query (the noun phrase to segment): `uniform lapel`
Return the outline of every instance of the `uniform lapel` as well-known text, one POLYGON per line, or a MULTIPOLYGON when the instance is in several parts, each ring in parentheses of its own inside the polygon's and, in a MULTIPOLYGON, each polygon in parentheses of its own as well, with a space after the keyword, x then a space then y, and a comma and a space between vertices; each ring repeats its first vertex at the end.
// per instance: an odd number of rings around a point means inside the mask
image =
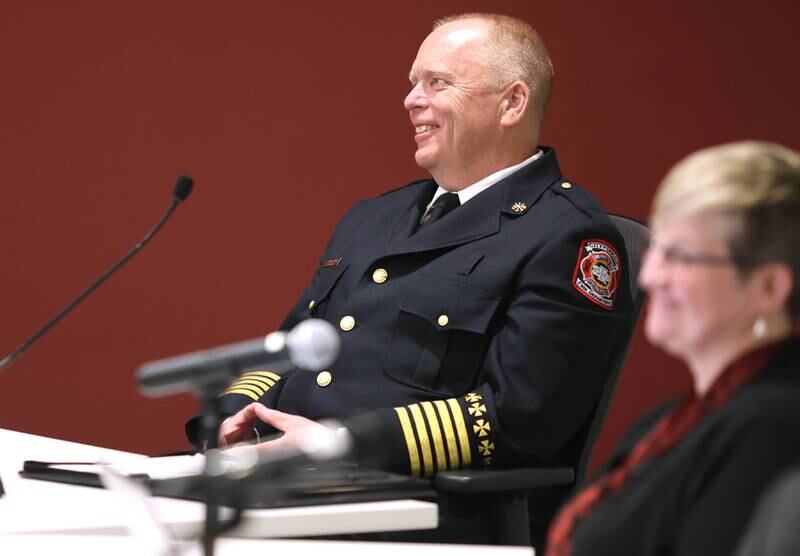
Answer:
POLYGON ((436 249, 472 241, 497 232, 499 228, 499 210, 502 199, 502 190, 495 184, 465 204, 434 223, 420 228, 414 234, 390 243, 388 255, 392 255, 436 249))
POLYGON ((465 204, 434 223, 424 227, 413 233, 421 213, 421 208, 432 195, 426 186, 415 199, 422 202, 411 207, 398 217, 387 240, 387 256, 444 248, 470 242, 498 232, 500 228, 501 213, 517 216, 525 213, 538 199, 546 188, 561 177, 553 149, 545 148, 541 158, 483 191, 465 204))
POLYGON ((419 184, 422 186, 413 189, 409 189, 409 195, 398 204, 402 209, 397 211, 397 215, 392 224, 387 239, 387 246, 399 243, 407 239, 413 234, 424 211, 428 202, 432 197, 437 187, 436 183, 432 180, 427 180, 419 184))
POLYGON ((534 206, 546 189, 563 178, 553 149, 546 147, 541 147, 543 154, 540 158, 498 184, 504 183, 503 198, 501 205, 501 211, 507 215, 519 216, 525 213, 534 206))

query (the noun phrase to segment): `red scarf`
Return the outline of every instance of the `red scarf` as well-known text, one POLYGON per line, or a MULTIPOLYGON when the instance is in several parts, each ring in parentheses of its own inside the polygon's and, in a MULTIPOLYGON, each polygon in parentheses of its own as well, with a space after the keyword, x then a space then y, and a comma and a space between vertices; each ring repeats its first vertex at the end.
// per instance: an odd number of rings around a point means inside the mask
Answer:
POLYGON ((576 527, 600 502, 620 489, 641 464, 661 456, 677 444, 689 433, 696 428, 704 417, 719 408, 732 397, 741 386, 751 381, 782 348, 784 340, 758 348, 741 357, 727 367, 703 397, 691 395, 681 402, 671 414, 664 417, 636 444, 619 466, 585 486, 563 507, 550 525, 546 556, 567 556, 571 554, 572 540, 576 527))

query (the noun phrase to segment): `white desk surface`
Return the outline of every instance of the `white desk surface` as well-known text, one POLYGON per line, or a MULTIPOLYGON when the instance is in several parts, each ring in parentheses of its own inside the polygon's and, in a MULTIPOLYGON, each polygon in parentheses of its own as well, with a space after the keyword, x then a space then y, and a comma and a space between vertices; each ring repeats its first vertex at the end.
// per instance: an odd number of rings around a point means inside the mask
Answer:
MULTIPOLYGON (((390 543, 267 539, 263 540, 225 538, 217 541, 215 548, 215 556, 248 556, 270 554, 282 556, 308 555, 343 556, 406 556, 410 554, 417 556, 535 556, 532 548, 520 547, 410 543, 390 543)), ((0 548, 4 554, 25 554, 29 555, 48 554, 91 556, 157 556, 153 552, 125 537, 113 536, 43 535, 0 535, 0 548)), ((198 544, 184 542, 172 553, 181 556, 200 556, 202 552, 198 544)))
MULTIPOLYGON (((128 535, 129 509, 120 504, 112 492, 101 489, 22 478, 18 474, 24 460, 61 461, 88 461, 146 457, 140 455, 0 429, 0 475, 7 494, 0 498, 0 534, 39 534, 128 535)), ((434 503, 411 500, 257 510, 246 510, 241 525, 228 535, 239 537, 289 537, 435 528, 438 522, 437 507, 434 503)), ((196 536, 201 531, 205 513, 203 505, 196 502, 164 498, 150 498, 152 508, 159 520, 166 525, 173 535, 184 538, 196 536)))

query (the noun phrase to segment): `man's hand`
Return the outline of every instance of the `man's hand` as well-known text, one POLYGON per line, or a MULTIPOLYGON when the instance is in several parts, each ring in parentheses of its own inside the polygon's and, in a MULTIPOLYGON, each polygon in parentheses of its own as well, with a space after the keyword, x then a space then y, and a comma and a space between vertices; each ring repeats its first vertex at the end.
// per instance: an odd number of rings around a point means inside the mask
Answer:
POLYGON ((259 420, 284 433, 280 438, 259 444, 259 449, 287 449, 298 448, 302 438, 320 431, 329 431, 325 426, 303 417, 282 412, 268 408, 257 402, 253 402, 234 415, 224 421, 220 428, 219 442, 221 447, 251 440, 256 437, 253 430, 255 423, 259 420))
POLYGON ((219 447, 224 447, 243 442, 249 441, 255 438, 254 425, 258 418, 256 412, 256 407, 263 407, 258 402, 250 404, 235 414, 224 420, 220 426, 218 441, 219 447))

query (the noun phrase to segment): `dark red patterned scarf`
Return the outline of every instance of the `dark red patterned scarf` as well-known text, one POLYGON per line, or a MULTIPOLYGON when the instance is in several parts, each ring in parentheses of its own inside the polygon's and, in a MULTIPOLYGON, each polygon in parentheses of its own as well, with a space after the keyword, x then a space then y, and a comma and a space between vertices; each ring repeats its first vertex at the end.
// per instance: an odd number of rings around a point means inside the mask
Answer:
POLYGON ((550 526, 548 537, 547 556, 568 556, 571 552, 573 535, 577 526, 592 510, 600 502, 621 488, 636 469, 643 463, 658 457, 668 451, 692 431, 705 416, 719 408, 743 385, 751 381, 782 348, 786 341, 780 341, 756 349, 744 355, 728 366, 703 397, 689 396, 670 414, 664 417, 638 442, 619 466, 585 486, 562 508, 550 526))

